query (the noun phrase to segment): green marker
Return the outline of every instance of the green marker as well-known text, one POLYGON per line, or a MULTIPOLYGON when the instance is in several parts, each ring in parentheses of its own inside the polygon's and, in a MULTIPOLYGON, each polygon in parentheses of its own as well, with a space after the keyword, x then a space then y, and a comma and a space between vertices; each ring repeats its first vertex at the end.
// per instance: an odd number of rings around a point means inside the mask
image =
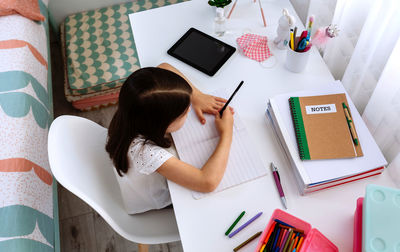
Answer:
POLYGON ((226 236, 229 235, 229 234, 235 226, 244 215, 245 213, 245 211, 243 211, 233 223, 225 233, 226 236))

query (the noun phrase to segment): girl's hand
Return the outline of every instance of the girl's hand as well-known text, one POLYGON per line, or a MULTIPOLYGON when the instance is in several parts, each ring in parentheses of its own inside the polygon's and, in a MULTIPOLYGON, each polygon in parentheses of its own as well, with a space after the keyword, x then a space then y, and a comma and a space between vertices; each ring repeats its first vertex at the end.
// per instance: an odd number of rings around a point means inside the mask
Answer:
POLYGON ((199 120, 202 124, 206 124, 205 116, 204 118, 203 113, 213 114, 215 115, 219 114, 219 111, 224 105, 227 100, 219 97, 216 97, 211 95, 205 94, 195 89, 192 95, 192 102, 193 108, 199 120))
POLYGON ((228 108, 224 110, 222 117, 221 118, 218 112, 215 116, 215 121, 216 127, 220 135, 229 134, 227 135, 232 136, 233 128, 233 109, 230 107, 228 107, 228 108))

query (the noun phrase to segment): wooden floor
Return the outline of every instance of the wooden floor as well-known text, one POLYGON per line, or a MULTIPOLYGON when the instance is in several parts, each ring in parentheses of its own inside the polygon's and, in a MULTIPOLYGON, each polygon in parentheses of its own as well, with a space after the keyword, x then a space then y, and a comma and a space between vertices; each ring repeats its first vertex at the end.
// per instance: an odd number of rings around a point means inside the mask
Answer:
MULTIPOLYGON (((121 252, 125 251, 130 252, 134 252, 138 251, 137 244, 129 241, 123 238, 119 235, 88 205, 60 185, 58 185, 59 214, 60 220, 60 234, 61 252, 73 252, 77 251, 88 252, 114 252, 121 252)), ((116 106, 109 107, 94 111, 84 112, 79 111, 73 108, 70 103, 66 101, 63 88, 64 75, 63 70, 60 46, 53 33, 51 36, 51 61, 52 71, 53 93, 54 118, 65 114, 81 116, 92 120, 107 128, 116 109, 116 106)), ((149 251, 152 252, 178 252, 183 251, 180 241, 172 243, 156 245, 151 245, 149 251)))

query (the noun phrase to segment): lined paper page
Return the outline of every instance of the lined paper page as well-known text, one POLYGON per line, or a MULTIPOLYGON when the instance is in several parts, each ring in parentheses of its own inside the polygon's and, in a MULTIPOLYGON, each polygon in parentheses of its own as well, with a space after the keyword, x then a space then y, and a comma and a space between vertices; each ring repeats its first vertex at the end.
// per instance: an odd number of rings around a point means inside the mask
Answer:
MULTIPOLYGON (((257 151, 251 142, 247 131, 236 112, 234 116, 234 123, 233 138, 227 166, 225 173, 219 185, 213 193, 221 191, 231 187, 254 179, 266 175, 269 170, 263 164, 261 159, 257 151)), ((203 126, 200 122, 192 108, 184 125, 178 132, 171 133, 180 159, 198 168, 203 166, 214 151, 219 141, 219 135, 216 129, 214 115, 205 115, 207 123, 203 126)), ((192 194, 194 198, 199 199, 211 193, 194 192, 193 190, 192 194)))

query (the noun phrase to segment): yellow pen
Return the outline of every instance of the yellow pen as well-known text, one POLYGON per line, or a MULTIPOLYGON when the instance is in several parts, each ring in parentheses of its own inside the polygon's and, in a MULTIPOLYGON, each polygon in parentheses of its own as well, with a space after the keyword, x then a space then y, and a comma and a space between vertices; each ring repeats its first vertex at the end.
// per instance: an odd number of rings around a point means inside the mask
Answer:
POLYGON ((295 30, 291 29, 290 30, 290 46, 293 51, 294 49, 294 40, 293 31, 295 30))

